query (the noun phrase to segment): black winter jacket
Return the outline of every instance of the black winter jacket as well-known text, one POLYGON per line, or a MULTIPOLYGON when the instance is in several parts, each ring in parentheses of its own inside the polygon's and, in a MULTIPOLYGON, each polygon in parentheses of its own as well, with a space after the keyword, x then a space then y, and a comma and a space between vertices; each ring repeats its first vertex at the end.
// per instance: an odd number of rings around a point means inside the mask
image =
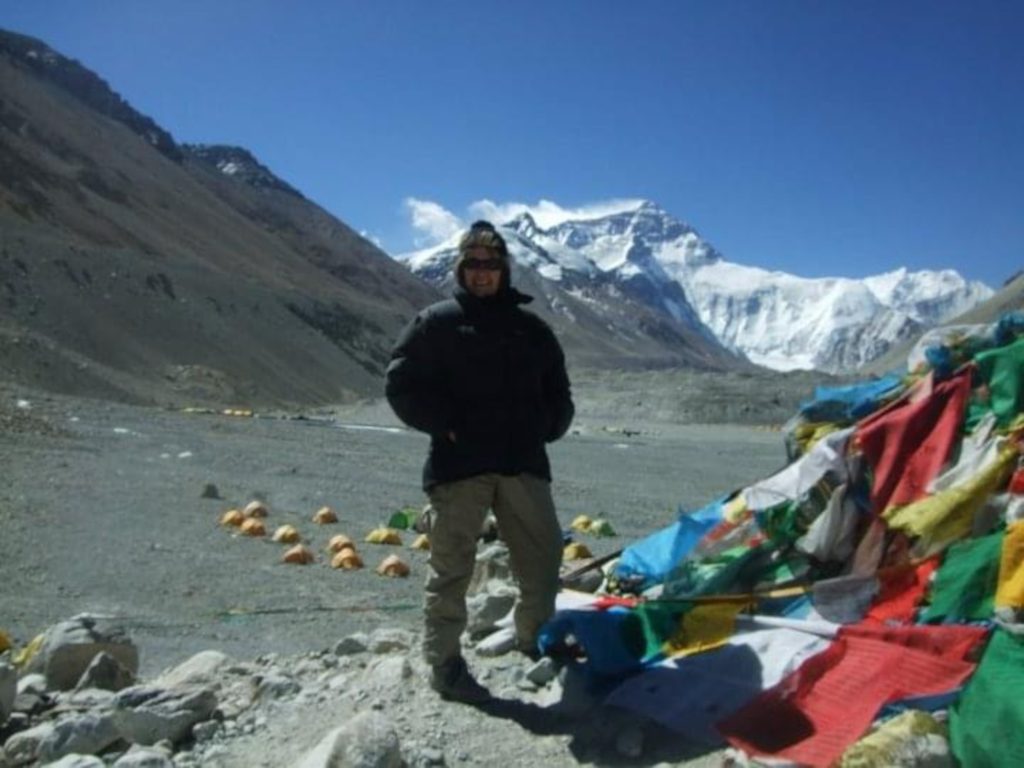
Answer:
POLYGON ((511 475, 527 473, 550 480, 552 475, 544 444, 564 436, 575 412, 561 347, 545 321, 519 307, 533 299, 509 287, 493 297, 479 298, 457 287, 454 299, 436 303, 419 313, 403 331, 393 351, 386 375, 386 395, 392 408, 404 423, 431 436, 430 450, 423 472, 424 488, 489 472, 511 475))

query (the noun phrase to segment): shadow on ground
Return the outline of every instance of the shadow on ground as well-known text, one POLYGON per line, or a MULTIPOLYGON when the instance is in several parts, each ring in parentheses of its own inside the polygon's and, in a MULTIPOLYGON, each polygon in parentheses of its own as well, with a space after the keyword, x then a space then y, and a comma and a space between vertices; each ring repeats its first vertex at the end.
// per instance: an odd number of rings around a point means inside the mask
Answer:
POLYGON ((617 708, 599 707, 580 713, 567 711, 561 703, 545 706, 519 700, 495 698, 488 702, 473 706, 479 711, 491 717, 510 720, 536 736, 566 735, 572 737, 568 749, 579 763, 597 763, 601 765, 645 766, 661 763, 680 763, 697 759, 718 752, 715 748, 688 742, 678 734, 658 724, 617 708))

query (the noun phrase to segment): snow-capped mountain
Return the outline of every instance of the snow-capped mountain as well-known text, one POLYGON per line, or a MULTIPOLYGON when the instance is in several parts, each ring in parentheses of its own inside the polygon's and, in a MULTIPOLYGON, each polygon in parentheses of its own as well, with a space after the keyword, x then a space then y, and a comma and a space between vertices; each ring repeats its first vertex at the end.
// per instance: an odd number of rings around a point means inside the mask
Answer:
MULTIPOLYGON (((992 290, 979 282, 967 282, 953 270, 908 272, 904 269, 860 280, 841 278, 805 278, 729 262, 689 226, 649 201, 638 201, 622 210, 595 218, 563 220, 543 228, 526 212, 501 225, 520 273, 533 272, 551 295, 563 294, 592 304, 626 299, 703 338, 713 340, 757 364, 780 370, 813 369, 835 372, 850 370, 876 358, 892 346, 928 327, 965 311, 992 295, 992 290)), ((436 247, 399 257, 416 273, 438 285, 449 279, 456 243, 454 239, 436 247)))
MULTIPOLYGON (((603 236, 584 227, 574 231, 542 230, 531 216, 523 214, 500 226, 513 259, 513 283, 537 300, 529 307, 554 325, 568 354, 578 364, 599 368, 682 367, 704 370, 753 370, 743 355, 726 349, 700 321, 680 287, 660 271, 641 241, 628 257, 629 262, 615 269, 594 261, 589 254, 599 254, 603 236), (587 250, 573 245, 588 242, 587 250)), ((458 235, 439 246, 399 257, 412 271, 443 290, 451 289, 458 235)), ((609 246, 607 254, 609 263, 614 257, 609 246)))

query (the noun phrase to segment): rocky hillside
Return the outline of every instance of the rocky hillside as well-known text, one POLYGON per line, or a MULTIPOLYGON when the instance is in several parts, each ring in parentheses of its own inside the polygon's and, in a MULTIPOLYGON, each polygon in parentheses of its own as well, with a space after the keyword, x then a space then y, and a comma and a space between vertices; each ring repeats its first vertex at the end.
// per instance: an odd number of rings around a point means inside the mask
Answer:
POLYGON ((8 379, 61 391, 164 404, 212 403, 277 404, 338 402, 378 394, 388 351, 401 326, 417 309, 440 296, 343 223, 307 199, 240 148, 179 146, 169 133, 133 109, 99 77, 36 40, 0 30, 0 369, 8 379))

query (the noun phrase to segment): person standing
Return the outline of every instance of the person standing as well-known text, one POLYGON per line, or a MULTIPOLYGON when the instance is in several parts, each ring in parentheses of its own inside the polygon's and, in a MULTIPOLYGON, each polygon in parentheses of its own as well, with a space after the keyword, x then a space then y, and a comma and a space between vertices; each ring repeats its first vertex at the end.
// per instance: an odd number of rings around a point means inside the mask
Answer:
POLYGON ((511 287, 508 245, 490 222, 476 221, 460 239, 454 269, 456 284, 453 298, 426 307, 405 327, 396 343, 386 373, 385 394, 393 410, 406 425, 430 435, 430 447, 423 471, 423 486, 434 510, 425 603, 424 657, 432 669, 431 686, 447 699, 476 703, 490 699, 488 691, 473 678, 460 651, 460 637, 467 624, 466 594, 474 569, 478 533, 489 509, 493 512, 521 593, 514 612, 517 649, 532 655, 536 653, 537 632, 554 611, 562 552, 562 537, 550 488, 551 472, 545 445, 565 435, 575 413, 562 348, 546 322, 521 307, 533 299, 511 287))

